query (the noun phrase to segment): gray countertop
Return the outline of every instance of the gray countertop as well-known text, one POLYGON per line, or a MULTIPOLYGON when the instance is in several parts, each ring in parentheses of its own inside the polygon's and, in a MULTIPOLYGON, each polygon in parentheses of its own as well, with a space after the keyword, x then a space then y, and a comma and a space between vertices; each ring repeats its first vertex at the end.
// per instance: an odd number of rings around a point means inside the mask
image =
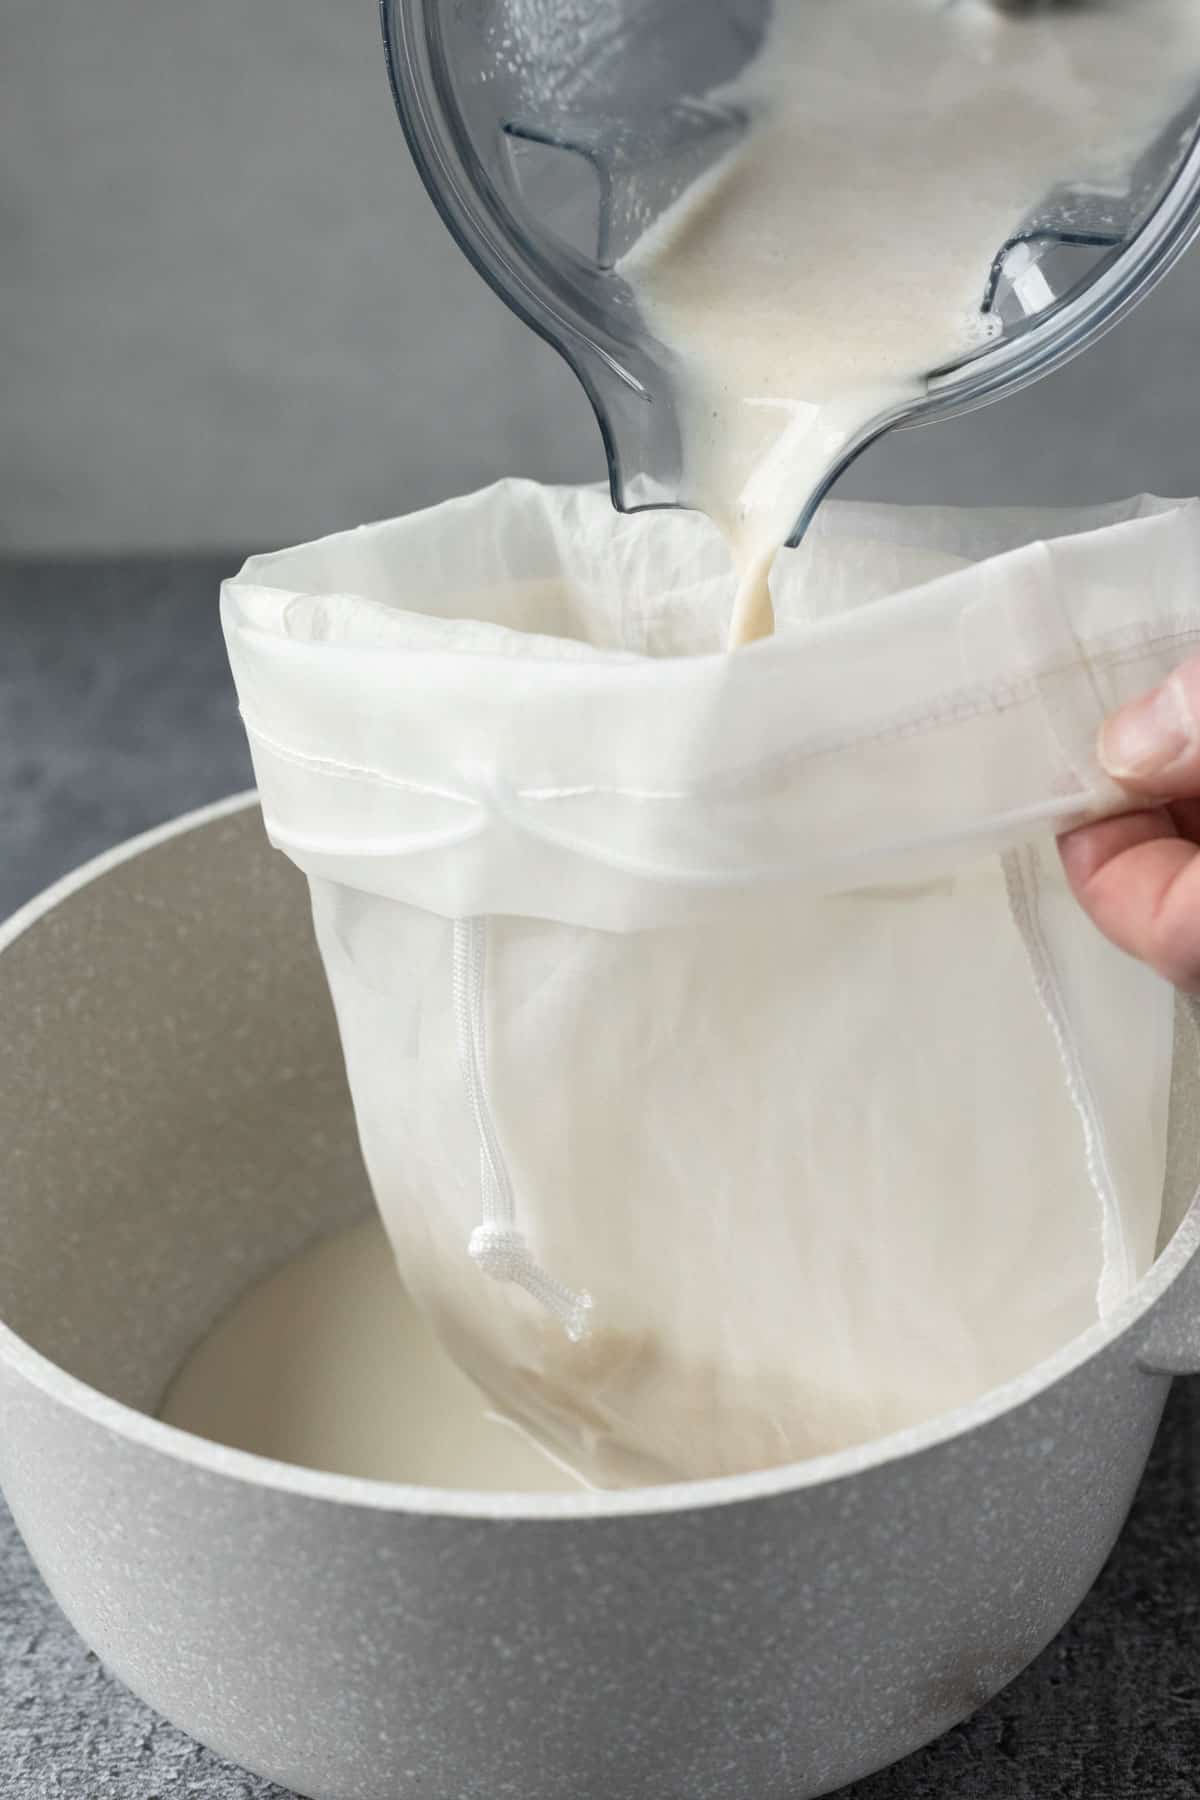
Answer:
MULTIPOLYGON (((0 563, 0 915, 85 858, 134 832, 251 783, 217 624, 215 588, 237 557, 0 563)), ((1195 1800, 1200 1794, 1200 1389, 1180 1382, 1172 1396, 1155 1452, 1126 1533, 1090 1598, 1056 1642, 994 1703, 925 1751, 853 1788, 854 1800, 1195 1800)), ((0 1796, 13 1800, 288 1800, 283 1790, 223 1763, 159 1719, 104 1672, 58 1613, 0 1506, 0 1796)))

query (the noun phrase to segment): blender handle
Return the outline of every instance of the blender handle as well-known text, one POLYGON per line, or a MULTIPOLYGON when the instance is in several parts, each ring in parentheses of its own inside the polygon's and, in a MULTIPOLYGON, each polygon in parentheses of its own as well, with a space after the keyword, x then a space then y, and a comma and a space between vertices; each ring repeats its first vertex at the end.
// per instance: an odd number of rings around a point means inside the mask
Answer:
POLYGON ((447 228, 472 265, 516 315, 563 357, 587 393, 603 439, 614 506, 626 512, 680 504, 681 452, 677 420, 659 366, 647 345, 611 331, 612 320, 594 303, 589 308, 563 286, 562 271, 551 268, 508 213, 504 197, 487 178, 465 123, 456 107, 440 29, 438 0, 379 0, 382 35, 393 99, 415 166, 447 228))

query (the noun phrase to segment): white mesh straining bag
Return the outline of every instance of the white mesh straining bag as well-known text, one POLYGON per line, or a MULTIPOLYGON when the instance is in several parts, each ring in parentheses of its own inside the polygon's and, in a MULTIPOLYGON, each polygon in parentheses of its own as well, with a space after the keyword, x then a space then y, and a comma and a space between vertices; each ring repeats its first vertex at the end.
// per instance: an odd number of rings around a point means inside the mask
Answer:
POLYGON ((686 513, 618 517, 603 493, 509 482, 432 511, 252 561, 223 591, 223 619, 270 835, 307 872, 367 1164, 405 1280, 458 1360, 499 1406, 595 1483, 633 1482, 744 1469, 845 1446, 929 1416, 1023 1370, 1114 1305, 1153 1258, 1163 1182, 1174 999, 1164 983, 1105 944, 1066 895, 1050 837, 1055 827, 1120 803, 1093 758, 1099 720, 1200 642, 1200 505, 1144 501, 1074 516, 828 505, 802 550, 781 555, 774 578, 778 636, 730 657, 720 653, 732 593, 726 552, 707 522, 686 513))

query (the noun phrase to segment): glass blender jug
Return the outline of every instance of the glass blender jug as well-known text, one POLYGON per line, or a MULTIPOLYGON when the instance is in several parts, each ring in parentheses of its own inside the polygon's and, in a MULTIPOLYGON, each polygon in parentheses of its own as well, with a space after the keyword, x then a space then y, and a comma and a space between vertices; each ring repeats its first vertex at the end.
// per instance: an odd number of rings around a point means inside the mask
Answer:
MULTIPOLYGON (((649 328, 617 266, 623 254, 696 178, 733 148, 747 124, 745 113, 719 96, 757 53, 766 32, 773 0, 381 0, 384 36, 396 104, 417 166, 444 219, 466 254, 506 302, 565 357, 588 392, 604 439, 614 505, 623 510, 688 503, 670 356, 649 328)), ((797 497, 796 543, 830 486, 868 443, 890 428, 949 418, 1017 390, 1077 354, 1123 316, 1170 268, 1200 229, 1200 86, 1140 160, 1121 195, 1064 187, 1048 194, 997 249, 979 304, 987 338, 951 366, 930 371, 919 396, 874 419, 843 447, 817 491, 797 497)), ((1030 10, 1023 0, 1003 0, 1009 13, 1030 10)))

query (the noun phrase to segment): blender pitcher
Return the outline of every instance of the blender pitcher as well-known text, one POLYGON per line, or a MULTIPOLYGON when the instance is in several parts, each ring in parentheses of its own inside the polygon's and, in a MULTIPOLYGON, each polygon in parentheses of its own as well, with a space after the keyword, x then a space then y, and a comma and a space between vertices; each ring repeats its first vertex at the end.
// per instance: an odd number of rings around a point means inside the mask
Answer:
MULTIPOLYGON (((506 302, 565 357, 589 395, 604 439, 614 504, 623 511, 687 503, 672 358, 651 331, 618 267, 621 257, 694 180, 733 148, 748 124, 744 112, 720 96, 755 56, 767 31, 773 0, 382 0, 383 29, 394 96, 416 164, 444 219, 466 254, 506 302)), ((1200 88, 1137 163, 1122 194, 1064 187, 1048 194, 998 247, 979 302, 985 340, 952 365, 929 371, 920 394, 874 419, 841 449, 818 490, 797 498, 796 543, 829 488, 865 445, 889 428, 948 418, 1023 387, 1082 350, 1119 319, 1170 269, 1200 228, 1200 88)), ((1030 10, 1005 0, 1009 13, 1030 10)))

